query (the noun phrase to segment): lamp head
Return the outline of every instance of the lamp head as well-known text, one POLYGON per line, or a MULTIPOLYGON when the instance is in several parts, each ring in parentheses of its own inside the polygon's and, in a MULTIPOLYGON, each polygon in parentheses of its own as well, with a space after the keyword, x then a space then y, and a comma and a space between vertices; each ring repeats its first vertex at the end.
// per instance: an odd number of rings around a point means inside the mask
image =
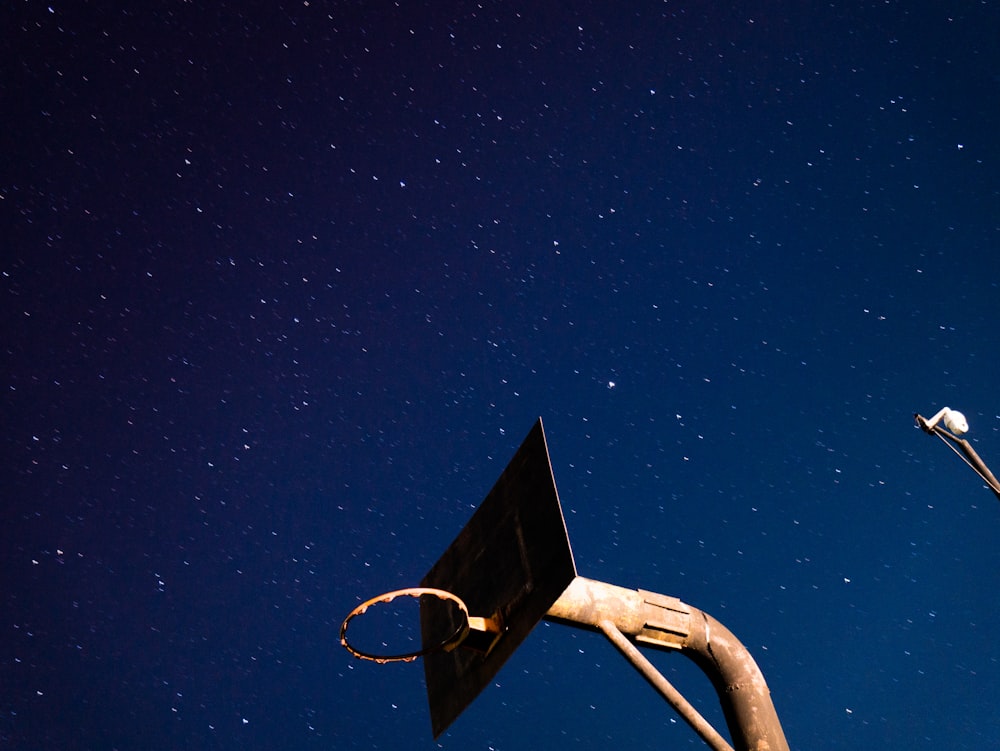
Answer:
POLYGON ((946 427, 952 432, 957 435, 961 435, 967 433, 969 429, 968 423, 965 417, 962 413, 949 408, 945 408, 943 416, 943 420, 946 427))

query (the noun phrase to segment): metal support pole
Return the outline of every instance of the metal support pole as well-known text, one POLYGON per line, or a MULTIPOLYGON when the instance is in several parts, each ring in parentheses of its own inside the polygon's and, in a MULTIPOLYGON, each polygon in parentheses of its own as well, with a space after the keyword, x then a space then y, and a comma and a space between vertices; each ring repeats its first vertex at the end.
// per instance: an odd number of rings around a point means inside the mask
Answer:
MULTIPOLYGON (((676 598, 639 590, 631 590, 577 576, 547 613, 547 618, 605 633, 711 746, 713 741, 700 730, 697 722, 705 720, 677 693, 681 701, 675 704, 667 694, 676 692, 642 655, 639 663, 632 659, 631 650, 638 652, 630 640, 661 649, 676 649, 694 661, 708 677, 716 690, 736 751, 788 751, 788 746, 762 674, 749 652, 727 628, 706 613, 685 604, 676 598), (689 718, 685 706, 698 717, 689 718), (620 646, 621 641, 630 648, 628 652, 620 646)), ((727 747, 712 745, 716 750, 727 747)))
POLYGON ((665 699, 714 751, 734 751, 732 747, 714 728, 621 632, 611 620, 605 619, 598 624, 601 630, 644 677, 665 699))

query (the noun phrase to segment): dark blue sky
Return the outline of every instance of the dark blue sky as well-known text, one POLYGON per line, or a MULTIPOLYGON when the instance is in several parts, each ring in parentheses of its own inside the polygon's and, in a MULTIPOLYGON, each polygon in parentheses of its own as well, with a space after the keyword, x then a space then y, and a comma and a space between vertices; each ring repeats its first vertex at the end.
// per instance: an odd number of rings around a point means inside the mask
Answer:
MULTIPOLYGON (((764 671, 792 749, 978 749, 999 747, 1000 504, 956 457, 912 425, 947 404, 968 415, 973 445, 995 469, 1000 460, 997 252, 1000 247, 1000 11, 991 3, 882 3, 184 3, 155 0, 124 11, 93 4, 22 3, 3 12, 2 252, 4 521, 0 534, 0 746, 16 749, 337 749, 698 748, 702 744, 600 636, 543 622, 451 730, 432 741, 420 665, 377 666, 352 659, 337 643, 341 619, 363 598, 418 582, 476 508, 539 414, 543 417, 578 570, 588 577, 675 596, 716 616, 744 641, 764 671)), ((679 656, 657 655, 660 669, 721 725, 705 679, 679 656)))

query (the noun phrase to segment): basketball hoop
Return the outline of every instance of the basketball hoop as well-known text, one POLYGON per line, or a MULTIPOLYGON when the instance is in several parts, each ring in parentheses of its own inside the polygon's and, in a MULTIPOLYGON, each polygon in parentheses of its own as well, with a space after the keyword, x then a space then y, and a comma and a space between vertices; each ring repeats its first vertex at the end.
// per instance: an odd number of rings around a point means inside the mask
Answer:
POLYGON ((370 599, 357 606, 343 621, 340 632, 340 643, 353 655, 358 658, 382 664, 393 662, 410 662, 424 655, 439 651, 450 652, 463 642, 470 632, 470 620, 468 608, 461 598, 446 590, 422 587, 413 587, 389 592, 370 599), (391 602, 398 597, 405 596, 418 598, 426 595, 434 596, 440 599, 453 602, 461 613, 460 624, 454 632, 438 643, 413 652, 390 655, 379 655, 363 651, 350 644, 347 639, 347 631, 350 621, 357 616, 365 613, 372 605, 391 602))

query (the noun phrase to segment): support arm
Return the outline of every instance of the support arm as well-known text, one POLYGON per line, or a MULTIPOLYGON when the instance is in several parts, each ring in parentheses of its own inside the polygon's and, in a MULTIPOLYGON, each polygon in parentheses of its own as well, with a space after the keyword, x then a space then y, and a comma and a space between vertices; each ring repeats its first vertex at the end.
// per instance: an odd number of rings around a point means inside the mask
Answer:
MULTIPOLYGON (((547 618, 589 629, 602 631, 614 641, 614 630, 634 641, 661 649, 675 649, 693 660, 709 678, 718 695, 736 751, 788 751, 788 746, 762 674, 749 652, 727 628, 706 613, 683 603, 678 599, 640 590, 631 590, 577 576, 548 612, 547 618)), ((667 681, 649 664, 642 666, 616 641, 617 646, 698 732, 715 748, 712 741, 697 725, 698 720, 704 721, 683 699, 680 708, 659 684, 667 681), (686 716, 687 708, 698 717, 686 716)))
MULTIPOLYGON (((955 435, 947 430, 941 428, 938 424, 941 416, 948 408, 944 408, 930 420, 923 418, 919 413, 914 415, 915 422, 926 433, 937 436, 954 450, 983 480, 1000 501, 1000 483, 968 441, 955 435)), ((964 423, 964 416, 961 421, 964 423)), ((967 424, 963 427, 967 429, 967 424)))

